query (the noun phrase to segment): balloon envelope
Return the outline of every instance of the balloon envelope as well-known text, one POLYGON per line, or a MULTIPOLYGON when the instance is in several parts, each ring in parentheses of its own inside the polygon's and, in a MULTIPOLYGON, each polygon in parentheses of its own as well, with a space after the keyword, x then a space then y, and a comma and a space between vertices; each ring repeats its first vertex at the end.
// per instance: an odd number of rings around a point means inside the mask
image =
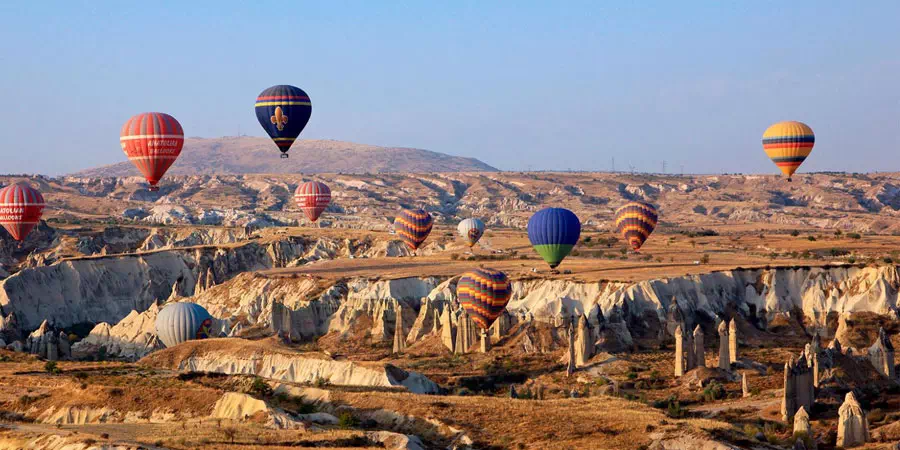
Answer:
POLYGON ((429 213, 422 209, 414 210, 409 210, 403 209, 395 219, 394 223, 394 227, 401 240, 405 243, 413 250, 417 250, 427 238, 431 231, 433 224, 433 220, 429 213))
POLYGON ((552 268, 556 268, 570 252, 579 239, 581 227, 579 219, 573 212, 562 208, 546 208, 535 213, 530 219, 527 227, 529 239, 535 249, 552 268))
POLYGON ((330 203, 331 199, 331 193, 330 189, 326 184, 316 181, 311 181, 298 186, 294 195, 294 199, 296 203, 310 221, 315 222, 330 203))
POLYGON ((159 312, 156 321, 156 329, 157 335, 166 347, 172 347, 189 340, 209 338, 211 333, 212 317, 203 307, 195 303, 183 302, 168 304, 159 312))
POLYGON ((276 85, 262 91, 256 99, 255 110, 259 122, 264 129, 282 152, 282 157, 287 157, 287 152, 307 124, 311 116, 311 103, 308 95, 300 88, 288 85, 276 85))
POLYGON ((183 129, 176 119, 167 114, 155 112, 139 114, 131 118, 123 125, 120 135, 120 141, 123 151, 129 159, 141 172, 150 184, 150 190, 158 190, 157 185, 160 180, 180 154, 184 141, 183 129))
POLYGON ((469 246, 472 247, 478 242, 483 235, 485 228, 485 224, 480 219, 474 218, 468 218, 461 221, 458 226, 458 232, 460 236, 462 236, 469 246))
POLYGON ((789 179, 810 154, 815 142, 815 137, 811 128, 804 123, 793 121, 786 121, 777 123, 769 127, 764 133, 762 140, 764 150, 769 157, 789 179))
POLYGON ((656 227, 658 220, 658 214, 657 210, 653 205, 643 202, 630 202, 616 210, 615 217, 617 230, 635 251, 639 250, 643 244, 656 227))
POLYGON ((483 329, 487 329, 504 311, 511 295, 511 288, 508 278, 503 272, 490 269, 480 268, 464 274, 457 283, 457 297, 461 305, 473 320, 483 329))
POLYGON ((24 183, 15 183, 0 190, 0 223, 10 234, 16 240, 20 242, 24 240, 28 234, 39 222, 46 203, 39 191, 24 183))

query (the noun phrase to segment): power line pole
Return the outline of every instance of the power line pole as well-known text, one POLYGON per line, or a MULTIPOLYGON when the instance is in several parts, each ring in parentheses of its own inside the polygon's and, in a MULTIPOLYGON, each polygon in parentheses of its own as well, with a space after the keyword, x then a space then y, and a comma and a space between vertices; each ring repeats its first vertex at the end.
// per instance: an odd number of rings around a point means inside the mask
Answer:
POLYGON ((663 160, 662 163, 662 173, 665 174, 666 174, 666 164, 667 164, 666 160, 663 160))
POLYGON ((612 157, 611 164, 611 169, 612 173, 614 173, 616 172, 615 165, 615 159, 616 158, 612 157))

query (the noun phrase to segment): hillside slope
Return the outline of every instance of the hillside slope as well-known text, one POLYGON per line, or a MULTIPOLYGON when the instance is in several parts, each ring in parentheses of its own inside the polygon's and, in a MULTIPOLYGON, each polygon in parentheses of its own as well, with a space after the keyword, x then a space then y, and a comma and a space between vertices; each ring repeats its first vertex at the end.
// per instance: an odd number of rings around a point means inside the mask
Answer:
MULTIPOLYGON (((275 173, 373 173, 400 172, 404 173, 496 171, 497 169, 476 159, 449 155, 422 149, 377 146, 330 140, 297 140, 292 148, 288 159, 279 159, 279 152, 268 138, 256 137, 224 137, 220 138, 187 138, 181 155, 168 172, 169 175, 190 175, 275 173)), ((136 168, 122 156, 120 163, 80 171, 72 175, 90 177, 132 176, 139 174, 136 168)))

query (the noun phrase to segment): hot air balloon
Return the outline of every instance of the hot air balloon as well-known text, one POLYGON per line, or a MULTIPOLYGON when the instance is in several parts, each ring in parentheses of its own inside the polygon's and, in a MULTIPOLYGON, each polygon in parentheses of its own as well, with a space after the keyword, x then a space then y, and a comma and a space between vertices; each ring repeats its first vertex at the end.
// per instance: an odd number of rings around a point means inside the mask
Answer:
POLYGON ((474 218, 469 218, 461 221, 458 226, 458 232, 468 244, 471 249, 480 239, 484 233, 485 227, 484 223, 480 219, 474 218))
POLYGON ((311 116, 311 103, 308 95, 300 88, 288 85, 275 85, 261 92, 256 100, 255 109, 258 120, 282 153, 281 158, 288 158, 287 153, 293 143, 306 126, 311 116))
POLYGON ((327 207, 331 200, 331 192, 328 186, 322 182, 314 181, 310 181, 298 186, 294 194, 294 200, 310 221, 316 222, 320 215, 327 207))
POLYGON ((656 227, 658 219, 658 214, 657 210, 653 205, 643 202, 634 201, 628 203, 616 210, 615 215, 616 227, 618 231, 631 246, 633 250, 637 252, 656 227))
POLYGON ((461 305, 476 324, 485 330, 502 314, 511 296, 511 286, 507 277, 503 272, 490 269, 480 268, 464 274, 457 283, 457 297, 461 305))
POLYGON ((185 302, 177 302, 165 306, 158 314, 155 326, 157 335, 166 347, 172 347, 190 340, 207 338, 211 336, 212 317, 205 308, 195 303, 185 302))
POLYGON ((527 228, 529 239, 535 249, 549 265, 551 269, 555 269, 570 252, 579 239, 581 227, 579 219, 573 212, 562 208, 545 208, 535 213, 528 222, 527 228))
POLYGON ((764 132, 762 140, 763 148, 768 156, 791 181, 791 177, 811 152, 816 138, 811 128, 803 123, 795 121, 786 121, 777 123, 771 126, 764 132))
POLYGON ((403 209, 394 221, 394 227, 397 233, 400 237, 412 250, 416 251, 426 239, 432 230, 433 222, 431 215, 422 209, 414 210, 416 211, 403 209))
POLYGON ((0 190, 0 223, 16 241, 22 242, 28 234, 39 222, 45 205, 45 201, 40 192, 25 183, 20 182, 8 186, 0 190))
POLYGON ((141 172, 150 184, 149 191, 158 191, 158 182, 180 154, 184 141, 183 129, 177 120, 167 114, 155 112, 137 114, 127 121, 122 128, 120 135, 120 143, 125 154, 129 159, 141 172))

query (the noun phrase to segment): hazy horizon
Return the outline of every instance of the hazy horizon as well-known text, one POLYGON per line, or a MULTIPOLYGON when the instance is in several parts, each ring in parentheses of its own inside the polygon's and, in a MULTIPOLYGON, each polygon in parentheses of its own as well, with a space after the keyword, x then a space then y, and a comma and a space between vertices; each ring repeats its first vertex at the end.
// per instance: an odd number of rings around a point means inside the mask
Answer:
POLYGON ((390 147, 409 147, 474 158, 503 170, 609 171, 613 157, 617 171, 660 173, 665 160, 667 173, 716 174, 720 173, 779 174, 762 150, 759 137, 770 124, 784 119, 805 121, 816 133, 816 147, 798 173, 900 171, 892 156, 900 147, 900 30, 896 26, 900 2, 880 1, 848 4, 815 2, 720 4, 649 2, 639 6, 572 1, 560 6, 521 1, 514 9, 484 3, 418 4, 351 2, 299 5, 264 1, 249 5, 223 1, 134 5, 100 2, 0 3, 0 93, 0 149, 5 173, 65 174, 125 160, 118 143, 119 128, 133 114, 154 110, 170 113, 182 123, 186 135, 211 138, 241 134, 265 136, 252 111, 255 95, 272 84, 294 84, 309 92, 313 106, 312 119, 300 139, 330 139, 390 147))

